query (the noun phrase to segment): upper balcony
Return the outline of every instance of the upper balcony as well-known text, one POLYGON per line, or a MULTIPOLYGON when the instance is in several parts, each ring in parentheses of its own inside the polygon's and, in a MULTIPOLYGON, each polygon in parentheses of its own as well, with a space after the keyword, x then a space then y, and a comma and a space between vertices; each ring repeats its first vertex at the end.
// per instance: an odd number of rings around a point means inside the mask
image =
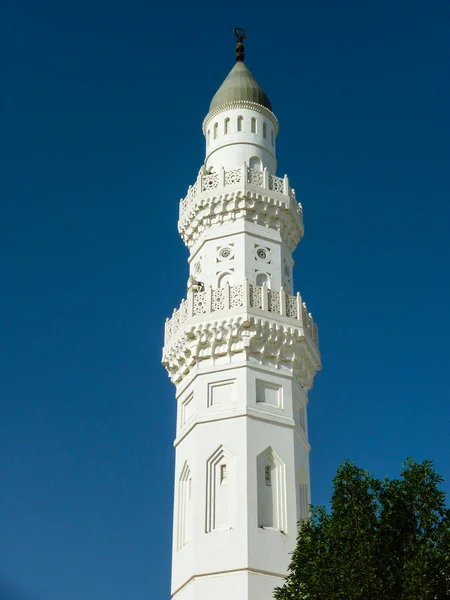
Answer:
POLYGON ((297 202, 294 189, 290 187, 288 177, 280 178, 270 174, 266 169, 259 171, 249 167, 244 163, 242 167, 227 172, 222 168, 219 172, 205 173, 200 172, 194 185, 189 187, 187 196, 180 201, 180 212, 178 226, 181 237, 189 248, 193 247, 204 231, 211 226, 242 219, 274 229, 280 232, 290 249, 294 250, 303 235, 304 230, 301 204, 297 202))
POLYGON ((215 289, 210 287, 203 291, 197 291, 189 290, 187 300, 183 300, 179 309, 175 309, 171 318, 166 320, 165 327, 165 346, 173 344, 179 335, 186 327, 205 320, 220 318, 224 312, 229 317, 246 311, 262 317, 274 317, 286 324, 303 329, 303 334, 310 342, 319 358, 318 339, 318 329, 299 293, 295 296, 288 295, 282 287, 278 292, 268 289, 266 285, 258 286, 250 284, 245 280, 243 284, 230 286, 226 283, 223 288, 215 289))

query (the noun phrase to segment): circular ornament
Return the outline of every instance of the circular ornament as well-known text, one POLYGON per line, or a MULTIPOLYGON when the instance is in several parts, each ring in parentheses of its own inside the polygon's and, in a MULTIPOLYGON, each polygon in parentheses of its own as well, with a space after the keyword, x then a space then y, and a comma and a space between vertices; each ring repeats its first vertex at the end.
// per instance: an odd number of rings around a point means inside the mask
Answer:
POLYGON ((219 252, 219 258, 222 260, 226 260, 230 258, 232 254, 231 248, 227 247, 223 247, 219 252))
POLYGON ((267 251, 263 248, 258 248, 256 252, 257 257, 261 260, 267 261, 268 255, 267 251))

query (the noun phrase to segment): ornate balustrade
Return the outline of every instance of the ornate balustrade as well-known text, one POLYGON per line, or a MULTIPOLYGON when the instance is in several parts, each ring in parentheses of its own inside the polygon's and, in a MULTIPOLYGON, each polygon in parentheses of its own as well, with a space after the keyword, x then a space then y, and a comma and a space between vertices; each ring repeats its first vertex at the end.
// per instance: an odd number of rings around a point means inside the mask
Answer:
POLYGON ((267 169, 260 171, 250 168, 245 164, 241 167, 230 171, 226 171, 222 168, 219 172, 215 172, 208 174, 199 173, 197 180, 194 185, 189 187, 188 193, 186 197, 180 201, 180 221, 195 202, 195 201, 202 193, 222 188, 233 187, 241 187, 245 184, 250 189, 254 187, 284 195, 289 197, 290 201, 288 203, 302 221, 302 206, 297 202, 294 189, 290 188, 287 176, 280 178, 268 173, 267 169))
POLYGON ((195 318, 240 308, 244 311, 248 308, 278 315, 296 321, 295 325, 302 328, 306 336, 310 338, 314 346, 318 349, 318 329, 299 294, 292 296, 286 293, 284 289, 277 291, 270 290, 265 285, 261 287, 250 284, 245 280, 244 284, 230 286, 226 284, 224 288, 216 289, 209 288, 202 292, 189 291, 187 300, 183 300, 179 309, 173 312, 172 318, 166 320, 165 329, 165 344, 170 343, 183 328, 188 321, 195 318))

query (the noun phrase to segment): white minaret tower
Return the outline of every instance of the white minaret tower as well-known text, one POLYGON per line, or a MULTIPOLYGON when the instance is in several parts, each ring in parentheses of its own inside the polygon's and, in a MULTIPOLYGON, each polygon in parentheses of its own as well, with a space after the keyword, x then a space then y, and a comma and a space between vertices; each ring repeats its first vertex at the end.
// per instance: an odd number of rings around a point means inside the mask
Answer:
POLYGON ((190 252, 187 297, 166 323, 163 362, 176 388, 177 410, 172 596, 176 600, 272 600, 274 588, 282 584, 296 539, 298 519, 307 515, 310 498, 309 452, 306 411, 307 395, 320 364, 317 329, 299 294, 293 296, 292 253, 303 235, 302 209, 286 176, 277 178, 275 144, 279 126, 269 100, 244 63, 243 30, 234 30, 238 39, 237 62, 213 98, 202 128, 206 139, 206 158, 194 184, 180 203, 179 231, 190 252))

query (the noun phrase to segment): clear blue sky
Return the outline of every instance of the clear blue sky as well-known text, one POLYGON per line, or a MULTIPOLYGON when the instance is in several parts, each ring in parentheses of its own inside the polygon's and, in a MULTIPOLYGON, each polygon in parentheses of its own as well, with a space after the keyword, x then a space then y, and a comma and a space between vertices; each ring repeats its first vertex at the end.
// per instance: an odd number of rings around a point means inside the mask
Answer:
POLYGON ((323 365, 309 399, 313 503, 327 503, 336 467, 347 457, 380 475, 397 475, 406 456, 433 459, 450 492, 449 225, 450 221, 448 33, 450 10, 447 0, 319 1, 306 3, 156 3, 144 0, 6 0, 2 12, 4 121, 2 125, 0 260, 2 328, 0 350, 0 582, 0 600, 165 600, 169 599, 175 413, 174 390, 160 364, 164 320, 185 294, 187 252, 177 233, 178 202, 193 181, 205 155, 201 127, 211 97, 234 64, 233 26, 247 28, 247 63, 268 94, 281 125, 278 143, 279 175, 288 174, 304 207, 306 235, 295 254, 295 283, 319 325, 323 365))

